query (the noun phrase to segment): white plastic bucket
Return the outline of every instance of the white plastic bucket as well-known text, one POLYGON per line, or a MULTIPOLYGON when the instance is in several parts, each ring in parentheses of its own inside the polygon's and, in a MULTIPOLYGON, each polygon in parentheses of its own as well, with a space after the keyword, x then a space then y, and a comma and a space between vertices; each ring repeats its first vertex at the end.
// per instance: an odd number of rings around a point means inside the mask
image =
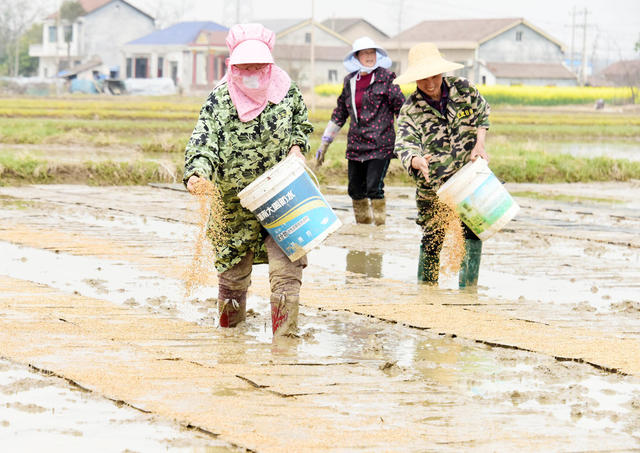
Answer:
POLYGON ((320 243, 330 234, 340 227, 341 223, 305 170, 304 165, 298 157, 289 156, 252 182, 238 194, 241 205, 254 213, 263 226, 292 261, 299 259, 320 243))
POLYGON ((479 158, 477 160, 467 163, 438 189, 437 194, 441 201, 455 208, 461 219, 481 240, 486 240, 506 225, 519 211, 519 206, 489 168, 486 160, 479 158))

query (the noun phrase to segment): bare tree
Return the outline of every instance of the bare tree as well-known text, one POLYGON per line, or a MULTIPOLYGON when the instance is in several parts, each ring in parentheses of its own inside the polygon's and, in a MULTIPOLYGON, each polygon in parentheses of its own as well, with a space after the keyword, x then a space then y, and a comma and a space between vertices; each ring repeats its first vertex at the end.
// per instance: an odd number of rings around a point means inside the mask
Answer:
POLYGON ((4 45, 3 51, 9 58, 8 62, 9 74, 17 77, 19 73, 19 64, 20 40, 22 36, 43 13, 44 0, 37 0, 26 2, 19 0, 3 0, 0 4, 0 40, 4 45))
POLYGON ((195 7, 195 0, 158 0, 153 3, 155 9, 152 14, 155 18, 157 28, 164 28, 177 22, 181 21, 186 14, 195 7))
POLYGON ((64 27, 64 40, 67 46, 67 53, 68 67, 72 68, 71 53, 71 43, 73 39, 73 25, 77 18, 84 15, 85 11, 78 1, 74 0, 65 0, 62 4, 58 13, 61 21, 64 27))

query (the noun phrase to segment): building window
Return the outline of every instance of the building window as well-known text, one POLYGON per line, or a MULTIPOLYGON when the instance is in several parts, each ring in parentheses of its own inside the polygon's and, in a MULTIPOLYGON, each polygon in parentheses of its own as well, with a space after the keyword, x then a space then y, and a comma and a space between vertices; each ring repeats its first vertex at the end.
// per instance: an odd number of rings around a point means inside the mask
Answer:
POLYGON ((126 58, 126 78, 132 78, 132 58, 126 58))
POLYGON ((147 78, 148 76, 148 59, 145 57, 137 57, 139 58, 135 58, 135 71, 134 78, 147 78))
POLYGON ((522 41, 522 36, 523 32, 521 31, 517 31, 515 37, 516 41, 522 41))
POLYGON ((49 36, 49 42, 53 43, 57 42, 57 27, 55 26, 49 26, 48 30, 49 36))
POLYGON ((164 62, 163 57, 158 57, 157 64, 157 76, 158 78, 162 78, 163 76, 163 66, 164 62))
POLYGON ((65 25, 63 31, 64 29, 64 39, 66 43, 68 43, 72 42, 73 38, 73 29, 72 25, 65 25))
POLYGON ((338 71, 334 69, 330 69, 328 72, 328 81, 331 82, 337 82, 338 80, 338 71))
POLYGON ((305 43, 311 43, 311 33, 305 33, 305 43))

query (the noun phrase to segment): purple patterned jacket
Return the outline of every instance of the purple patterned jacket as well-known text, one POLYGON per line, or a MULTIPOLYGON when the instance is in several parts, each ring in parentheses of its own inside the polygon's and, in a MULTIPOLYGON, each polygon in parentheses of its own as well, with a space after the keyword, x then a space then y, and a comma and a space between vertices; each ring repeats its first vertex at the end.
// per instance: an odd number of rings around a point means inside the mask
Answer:
POLYGON ((376 68, 373 73, 372 81, 363 94, 361 107, 359 116, 355 108, 355 94, 356 72, 345 76, 343 89, 337 101, 337 105, 332 114, 331 120, 340 127, 344 125, 348 117, 351 119, 347 140, 346 159, 351 160, 364 161, 374 159, 390 159, 395 157, 394 152, 395 137, 394 120, 405 100, 399 86, 392 83, 397 75, 383 68, 376 68))

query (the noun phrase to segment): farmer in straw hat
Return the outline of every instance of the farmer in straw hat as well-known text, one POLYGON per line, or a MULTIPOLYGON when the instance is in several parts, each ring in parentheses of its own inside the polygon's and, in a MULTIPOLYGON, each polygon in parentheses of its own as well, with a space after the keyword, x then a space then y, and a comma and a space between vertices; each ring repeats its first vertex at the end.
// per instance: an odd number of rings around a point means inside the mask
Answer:
MULTIPOLYGON (((486 134, 489 127, 489 106, 473 84, 463 78, 442 75, 447 72, 462 68, 462 65, 445 60, 433 43, 422 43, 411 48, 408 57, 408 67, 405 73, 396 78, 395 83, 402 84, 415 81, 417 87, 404 104, 398 118, 398 132, 395 145, 395 153, 417 184, 416 199, 418 211, 417 223, 423 228, 417 279, 432 284, 438 283, 440 255, 446 228, 439 215, 447 209, 437 199, 435 190, 467 162, 480 157, 489 160, 484 147, 486 134)), ((482 241, 464 224, 465 254, 460 270, 459 283, 461 287, 476 285, 479 271, 482 241)))
POLYGON ((247 290, 249 286, 253 264, 268 262, 271 291, 272 328, 274 336, 294 334, 297 327, 298 303, 303 269, 307 264, 306 256, 292 262, 261 225, 253 213, 240 205, 238 193, 258 177, 290 154, 304 158, 302 153, 308 151, 308 137, 313 128, 307 117, 307 110, 300 91, 285 71, 275 65, 271 52, 275 41, 275 34, 259 24, 238 24, 230 29, 226 39, 230 54, 225 78, 213 89, 204 105, 185 151, 185 167, 183 180, 189 192, 194 193, 201 179, 212 180, 221 193, 222 203, 222 218, 228 237, 224 243, 213 242, 219 281, 218 298, 219 326, 232 328, 245 319, 247 290))
POLYGON ((386 216, 384 189, 384 179, 393 153, 395 138, 394 121, 405 99, 399 86, 392 84, 395 74, 387 70, 392 64, 385 50, 368 37, 363 37, 354 41, 352 49, 345 57, 343 63, 349 73, 345 78, 343 88, 329 122, 322 136, 322 142, 316 154, 316 164, 321 165, 324 160, 325 154, 334 137, 350 117, 350 125, 347 140, 346 157, 348 161, 348 194, 352 200, 356 223, 384 225, 386 216))

